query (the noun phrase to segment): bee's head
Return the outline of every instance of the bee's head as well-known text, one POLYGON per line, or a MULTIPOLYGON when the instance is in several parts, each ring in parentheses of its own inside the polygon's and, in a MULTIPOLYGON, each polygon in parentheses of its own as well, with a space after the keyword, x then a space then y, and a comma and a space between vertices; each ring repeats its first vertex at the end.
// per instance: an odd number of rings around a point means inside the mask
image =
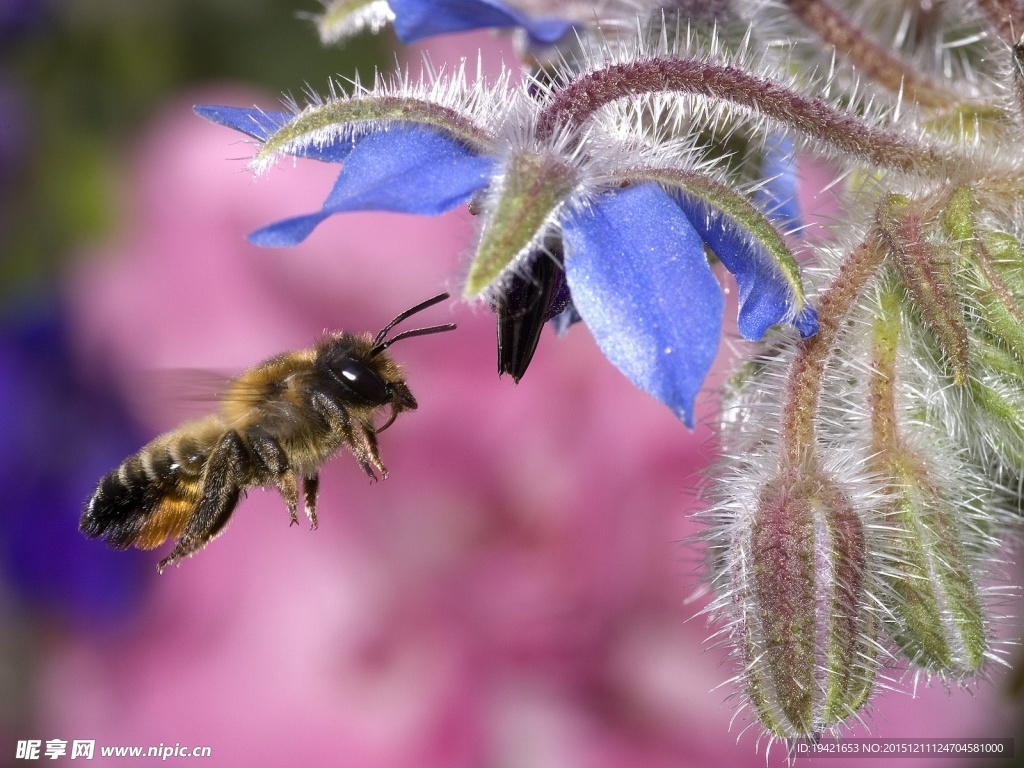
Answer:
POLYGON ((321 357, 323 369, 335 383, 340 394, 349 405, 372 407, 389 405, 400 410, 413 410, 418 406, 405 383, 401 369, 389 356, 383 354, 371 355, 372 341, 368 337, 357 337, 343 333, 333 338, 321 357))
POLYGON ((400 412, 417 409, 417 403, 406 383, 401 368, 385 353, 389 346, 402 339, 452 330, 456 327, 452 323, 409 330, 387 339, 387 333, 402 320, 449 297, 446 292, 417 305, 399 315, 373 338, 340 334, 333 339, 321 358, 326 369, 351 404, 372 407, 391 405, 391 416, 379 431, 388 428, 400 412))

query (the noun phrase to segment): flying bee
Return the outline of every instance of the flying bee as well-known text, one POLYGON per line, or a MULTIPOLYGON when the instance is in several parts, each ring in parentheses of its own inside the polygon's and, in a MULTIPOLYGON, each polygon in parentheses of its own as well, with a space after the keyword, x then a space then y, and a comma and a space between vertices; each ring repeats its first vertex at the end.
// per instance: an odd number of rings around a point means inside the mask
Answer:
POLYGON ((259 364, 234 379, 221 397, 219 413, 186 422, 173 431, 160 435, 100 480, 81 517, 79 529, 89 538, 103 538, 110 547, 152 549, 171 537, 178 539, 173 549, 158 565, 158 571, 201 549, 224 529, 242 494, 255 487, 276 485, 288 508, 291 524, 296 525, 300 477, 305 511, 314 530, 317 526, 317 501, 320 466, 345 446, 370 478, 376 479, 375 469, 385 478, 388 472, 380 459, 376 435, 392 424, 400 412, 417 409, 417 403, 404 380, 401 368, 384 352, 400 339, 454 330, 454 323, 407 330, 387 339, 387 334, 401 321, 450 297, 444 292, 401 313, 374 336, 341 332, 327 335, 310 349, 282 353, 259 364), (373 424, 385 406, 391 408, 388 419, 379 429, 373 424))

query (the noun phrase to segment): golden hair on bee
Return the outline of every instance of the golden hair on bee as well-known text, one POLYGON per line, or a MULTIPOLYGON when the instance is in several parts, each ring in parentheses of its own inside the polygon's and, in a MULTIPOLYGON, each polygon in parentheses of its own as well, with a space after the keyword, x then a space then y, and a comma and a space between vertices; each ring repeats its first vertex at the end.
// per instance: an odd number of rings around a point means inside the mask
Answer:
POLYGON ((309 349, 281 353, 249 369, 233 380, 220 399, 219 413, 185 422, 174 430, 157 437, 101 479, 85 507, 79 528, 89 538, 103 538, 111 547, 153 549, 171 537, 178 539, 173 549, 158 565, 158 571, 201 549, 224 529, 242 494, 255 487, 275 486, 284 498, 292 524, 296 524, 300 478, 305 511, 314 530, 317 526, 317 501, 320 466, 345 446, 372 480, 388 474, 378 452, 377 434, 391 425, 400 413, 418 408, 400 367, 385 351, 400 339, 454 330, 455 324, 443 324, 403 331, 388 339, 387 334, 401 321, 450 297, 443 292, 401 313, 376 335, 339 332, 327 335, 309 349), (391 410, 385 425, 376 428, 374 422, 385 407, 391 410))

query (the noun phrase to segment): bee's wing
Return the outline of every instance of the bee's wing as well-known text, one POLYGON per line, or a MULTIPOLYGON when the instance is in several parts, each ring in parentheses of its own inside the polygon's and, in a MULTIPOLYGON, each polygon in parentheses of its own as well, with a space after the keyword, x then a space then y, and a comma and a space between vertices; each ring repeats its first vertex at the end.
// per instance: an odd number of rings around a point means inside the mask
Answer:
POLYGON ((135 372, 127 383, 127 395, 133 411, 145 417, 146 421, 156 423, 178 422, 203 416, 216 410, 218 402, 233 384, 233 375, 227 372, 195 368, 162 368, 135 372))

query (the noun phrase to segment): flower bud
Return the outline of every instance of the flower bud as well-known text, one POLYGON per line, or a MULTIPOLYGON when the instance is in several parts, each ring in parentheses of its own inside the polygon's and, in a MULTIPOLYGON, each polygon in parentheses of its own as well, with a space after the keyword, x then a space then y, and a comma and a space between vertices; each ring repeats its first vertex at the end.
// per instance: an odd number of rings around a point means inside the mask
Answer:
POLYGON ((1013 353, 1018 359, 1024 361, 1024 271, 1021 266, 1024 257, 1019 240, 1006 233, 999 232, 986 234, 972 250, 975 260, 977 286, 972 291, 984 334, 1013 353))
POLYGON ((868 550, 863 523, 846 495, 822 471, 799 466, 763 485, 745 542, 740 542, 742 552, 733 575, 740 605, 748 691, 761 722, 770 732, 787 738, 811 736, 849 717, 864 705, 874 684, 876 621, 868 594, 868 550))
MULTIPOLYGON (((987 647, 984 613, 968 561, 970 551, 964 540, 965 522, 973 515, 971 499, 955 500, 956 475, 971 471, 966 464, 952 460, 944 463, 942 441, 915 434, 928 427, 908 417, 899 392, 902 372, 898 365, 902 331, 901 294, 890 281, 880 293, 879 311, 873 323, 870 385, 871 465, 882 482, 887 502, 881 507, 885 520, 879 545, 890 564, 881 577, 887 588, 879 595, 886 609, 885 622, 896 645, 915 664, 931 671, 958 675, 975 671, 982 663, 987 647)), ((970 488, 974 484, 962 478, 959 485, 970 488)), ((968 384, 973 388, 979 385, 973 378, 968 384)))
POLYGON ((969 358, 969 341, 965 325, 964 313, 958 298, 955 264, 951 251, 934 243, 926 236, 922 215, 913 209, 908 199, 897 195, 891 195, 879 208, 879 228, 887 244, 901 282, 930 332, 942 349, 944 358, 950 368, 955 383, 964 384, 968 381, 969 358))
POLYGON ((1024 396, 1020 384, 1024 377, 1024 362, 1003 347, 984 339, 975 340, 976 372, 970 383, 971 401, 976 410, 971 416, 970 423, 973 428, 968 432, 968 436, 988 465, 995 465, 997 478, 1006 472, 1011 476, 1024 472, 1024 396))
POLYGON ((1024 471, 1024 401, 1019 384, 1024 377, 1024 251, 1018 238, 1007 232, 977 232, 973 199, 966 190, 960 190, 953 196, 945 213, 944 222, 947 233, 957 241, 970 277, 971 317, 972 375, 968 384, 969 400, 973 410, 965 420, 964 436, 985 468, 994 468, 997 478, 1008 472, 1012 475, 1024 471))
POLYGON ((889 588, 882 598, 887 607, 892 636, 902 652, 915 664, 931 671, 960 675, 976 671, 981 666, 988 648, 983 609, 967 560, 955 508, 919 473, 906 471, 892 506, 891 527, 886 538, 894 564, 883 577, 889 588))

